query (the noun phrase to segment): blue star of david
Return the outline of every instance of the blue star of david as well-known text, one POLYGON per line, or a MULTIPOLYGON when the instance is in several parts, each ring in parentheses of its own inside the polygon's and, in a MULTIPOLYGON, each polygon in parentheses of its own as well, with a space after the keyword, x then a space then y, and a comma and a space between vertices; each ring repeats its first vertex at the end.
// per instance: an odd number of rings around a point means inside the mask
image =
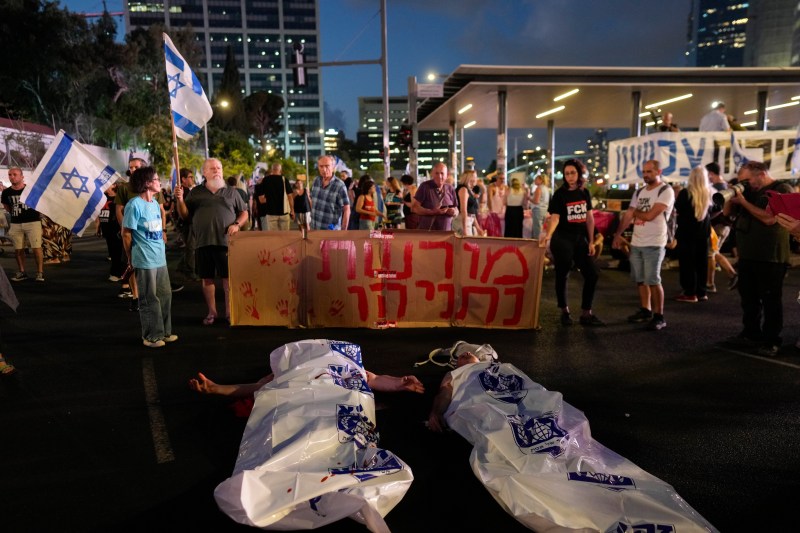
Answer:
POLYGON ((68 173, 60 172, 64 178, 65 182, 61 189, 74 191, 77 199, 83 191, 89 194, 87 186, 89 179, 88 177, 80 175, 75 167, 73 167, 72 171, 68 173), (80 181, 80 185, 77 189, 72 183, 72 178, 76 178, 80 181))
POLYGON ((175 84, 174 88, 171 89, 169 93, 171 98, 176 98, 178 90, 179 90, 186 85, 180 81, 180 77, 181 73, 179 72, 172 76, 168 76, 168 88, 170 83, 174 82, 175 84))

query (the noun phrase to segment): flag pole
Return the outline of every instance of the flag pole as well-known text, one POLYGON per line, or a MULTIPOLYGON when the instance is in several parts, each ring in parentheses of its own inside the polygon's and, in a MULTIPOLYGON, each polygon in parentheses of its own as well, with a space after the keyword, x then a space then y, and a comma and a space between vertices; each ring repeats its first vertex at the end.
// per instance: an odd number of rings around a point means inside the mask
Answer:
POLYGON ((174 120, 174 115, 170 110, 171 125, 172 133, 172 137, 173 157, 176 175, 176 183, 180 183, 180 170, 178 150, 177 139, 174 120))

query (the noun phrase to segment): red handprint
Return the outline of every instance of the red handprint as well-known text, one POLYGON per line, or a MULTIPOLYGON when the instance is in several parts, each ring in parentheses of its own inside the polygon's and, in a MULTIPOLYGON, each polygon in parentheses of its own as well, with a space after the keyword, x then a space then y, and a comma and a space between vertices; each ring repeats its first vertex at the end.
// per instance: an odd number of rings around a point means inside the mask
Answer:
POLYGON ((272 257, 271 252, 267 250, 262 250, 258 252, 258 259, 261 266, 269 266, 275 263, 276 259, 272 257))
POLYGON ((292 248, 286 248, 283 252, 283 262, 288 265, 292 266, 298 264, 299 260, 297 257, 297 253, 296 249, 292 248))
POLYGON ((255 294, 257 291, 257 289, 254 290, 250 282, 242 282, 240 285, 240 292, 243 297, 249 297, 255 299, 255 294))
POLYGON ((334 317, 340 315, 344 307, 344 303, 340 300, 337 299, 332 301, 328 311, 330 316, 334 317))
POLYGON ((289 280, 288 292, 291 294, 297 294, 297 280, 293 278, 289 280))
POLYGON ((258 311, 255 306, 247 305, 245 305, 245 311, 253 318, 257 320, 261 317, 258 311))
POLYGON ((276 309, 282 317, 288 317, 288 304, 287 300, 283 299, 282 299, 278 301, 276 305, 276 309))

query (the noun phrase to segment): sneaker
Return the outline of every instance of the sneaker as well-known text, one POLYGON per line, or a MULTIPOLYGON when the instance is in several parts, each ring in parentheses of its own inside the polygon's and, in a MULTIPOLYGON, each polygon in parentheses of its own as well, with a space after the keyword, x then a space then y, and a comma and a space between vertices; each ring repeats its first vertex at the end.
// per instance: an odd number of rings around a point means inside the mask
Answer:
POLYGON ((581 316, 579 319, 579 323, 584 326, 603 326, 607 325, 593 314, 586 316, 581 316))
POLYGON ((126 287, 128 288, 122 288, 118 294, 118 298, 132 298, 132 293, 130 287, 126 287))
POLYGON ((738 284, 738 273, 736 273, 730 280, 728 284, 728 290, 732 290, 736 288, 738 284))
POLYGON ((696 303, 699 301, 698 300, 697 296, 693 295, 689 296, 689 295, 682 294, 675 297, 675 301, 682 302, 692 303, 696 303))
POLYGON ((665 328, 667 325, 663 317, 659 317, 653 316, 653 318, 649 321, 647 325, 647 329, 653 331, 658 331, 665 328))
POLYGON ((716 293, 717 291, 715 284, 709 284, 711 285, 706 285, 706 291, 709 293, 716 293))
POLYGON ((641 308, 636 313, 627 317, 627 321, 634 323, 639 323, 646 322, 652 319, 653 315, 651 310, 645 308, 641 308))
POLYGON ((108 281, 113 282, 118 282, 122 279, 120 277, 112 275, 109 275, 108 280, 108 281))
POLYGON ((27 280, 28 278, 27 274, 25 272, 19 271, 15 273, 15 275, 10 279, 13 281, 20 281, 27 280))
POLYGON ((173 292, 173 293, 182 291, 184 289, 184 285, 176 283, 170 283, 171 288, 171 292, 173 292))
POLYGON ((574 322, 570 315, 570 313, 566 312, 562 312, 561 315, 560 321, 562 326, 569 326, 573 325, 574 322))
POLYGON ((36 274, 35 281, 40 282, 44 282, 45 280, 43 274, 43 272, 37 272, 36 274))
POLYGON ((708 301, 708 299, 709 299, 707 295, 705 295, 697 297, 697 299, 699 302, 708 301))
POLYGON ((165 346, 165 344, 164 340, 150 341, 146 339, 143 339, 143 345, 150 348, 159 348, 165 346))
POLYGON ((777 357, 780 351, 780 346, 769 344, 771 345, 766 345, 759 347, 756 351, 757 354, 764 357, 777 357))
POLYGON ((138 298, 132 298, 130 303, 129 310, 129 311, 134 312, 138 312, 139 310, 139 302, 138 298))
POLYGON ((179 337, 177 335, 173 334, 172 334, 168 336, 167 336, 162 339, 165 343, 171 343, 177 341, 179 337))

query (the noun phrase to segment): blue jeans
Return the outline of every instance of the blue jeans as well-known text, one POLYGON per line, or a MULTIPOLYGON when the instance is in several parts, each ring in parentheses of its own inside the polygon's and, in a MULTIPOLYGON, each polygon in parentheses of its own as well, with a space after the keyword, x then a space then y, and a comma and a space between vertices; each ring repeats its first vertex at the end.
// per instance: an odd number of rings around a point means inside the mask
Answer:
POLYGON ((631 277, 637 284, 640 283, 650 286, 661 285, 661 280, 660 273, 663 260, 665 256, 665 248, 662 246, 646 246, 642 247, 632 246, 630 254, 631 277))
POLYGON ((153 269, 136 269, 135 272, 139 295, 139 313, 143 339, 153 342, 160 340, 172 334, 171 317, 171 311, 172 295, 167 265, 153 269))

